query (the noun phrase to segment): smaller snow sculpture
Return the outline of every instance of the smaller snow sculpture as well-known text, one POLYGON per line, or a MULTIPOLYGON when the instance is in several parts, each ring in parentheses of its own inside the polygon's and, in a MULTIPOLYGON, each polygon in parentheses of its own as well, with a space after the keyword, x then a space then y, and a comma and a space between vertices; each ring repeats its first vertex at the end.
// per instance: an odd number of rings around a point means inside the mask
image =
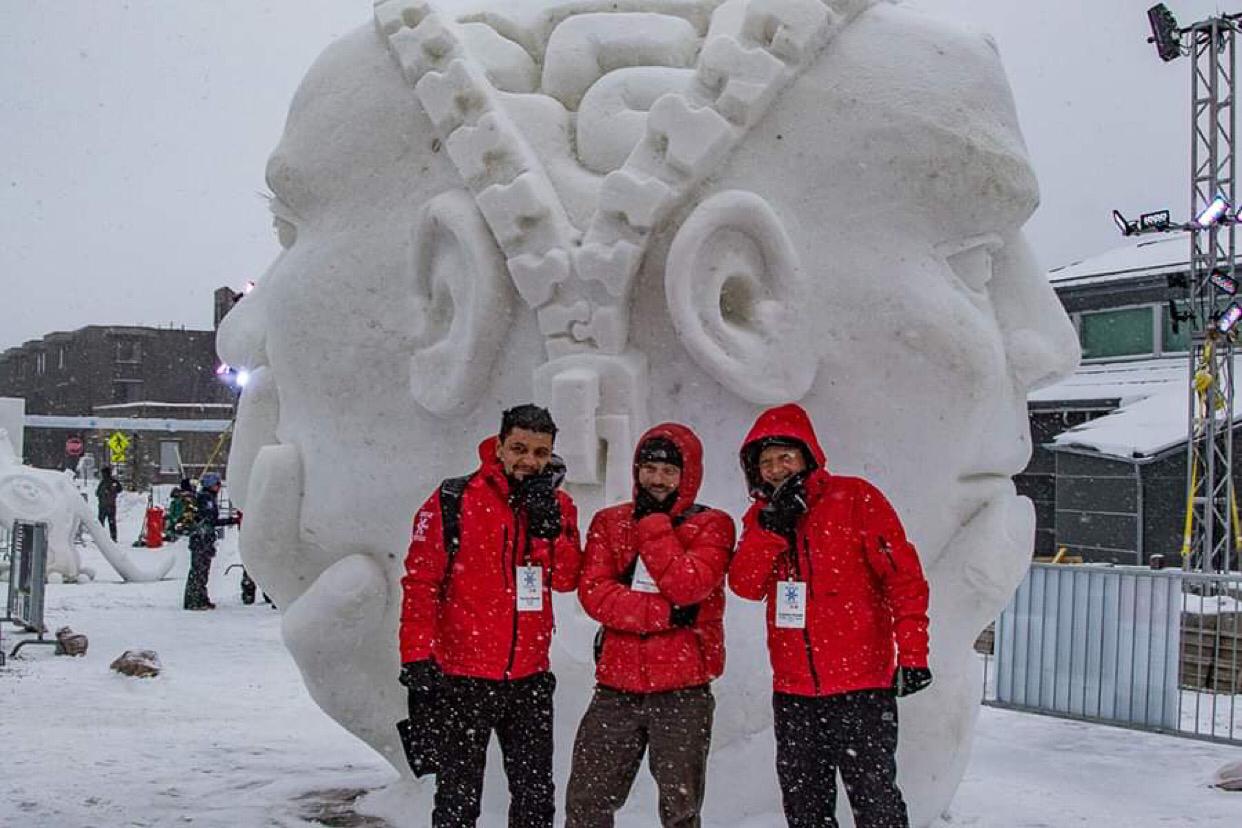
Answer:
POLYGON ((10 526, 16 520, 46 523, 48 544, 47 573, 73 583, 83 575, 94 579, 94 571, 82 567, 80 558, 72 540, 79 521, 85 527, 108 562, 125 581, 146 582, 158 580, 167 574, 175 560, 171 553, 165 553, 149 568, 138 566, 108 535, 96 521, 73 483, 73 474, 40 469, 21 465, 8 438, 7 430, 0 428, 0 525, 10 526))

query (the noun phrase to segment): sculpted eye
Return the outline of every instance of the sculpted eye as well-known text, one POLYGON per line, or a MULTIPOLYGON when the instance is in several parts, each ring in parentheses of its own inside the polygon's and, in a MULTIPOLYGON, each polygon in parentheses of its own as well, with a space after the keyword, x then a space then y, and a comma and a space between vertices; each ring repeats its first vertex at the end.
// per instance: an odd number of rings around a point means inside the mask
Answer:
POLYGON ((936 251, 947 263, 959 282, 971 293, 977 295, 986 295, 988 286, 993 274, 993 257, 1003 246, 1003 240, 996 234, 985 234, 938 245, 936 251))

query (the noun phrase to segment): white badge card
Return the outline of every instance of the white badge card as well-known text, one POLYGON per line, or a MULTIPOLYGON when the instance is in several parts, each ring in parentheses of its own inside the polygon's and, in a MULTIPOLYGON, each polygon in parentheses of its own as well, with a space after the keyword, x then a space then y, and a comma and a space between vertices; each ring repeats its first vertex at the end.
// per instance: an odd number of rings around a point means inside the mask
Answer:
POLYGON ((543 579, 542 566, 518 566, 516 572, 516 607, 519 612, 541 611, 543 607, 543 579))
POLYGON ((645 566, 641 556, 636 558, 636 567, 631 585, 631 589, 638 592, 649 593, 658 593, 659 589, 645 566))
POLYGON ((805 582, 795 581, 778 581, 776 587, 775 627, 789 629, 804 629, 806 625, 806 604, 807 586, 805 582))

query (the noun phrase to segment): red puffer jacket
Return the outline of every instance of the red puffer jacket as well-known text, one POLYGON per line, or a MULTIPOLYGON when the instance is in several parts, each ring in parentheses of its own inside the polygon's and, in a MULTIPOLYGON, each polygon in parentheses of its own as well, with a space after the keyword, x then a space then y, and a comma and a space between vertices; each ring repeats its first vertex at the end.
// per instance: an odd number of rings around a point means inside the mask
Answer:
POLYGON ((858 690, 890 687, 897 666, 927 667, 928 589, 916 551, 907 540, 899 518, 881 492, 863 479, 833 475, 826 470, 824 455, 805 411, 792 403, 763 412, 746 438, 740 455, 755 502, 744 516, 742 537, 729 573, 730 588, 742 598, 767 601, 768 645, 776 692, 808 696, 826 696, 858 690), (766 437, 795 438, 807 448, 817 467, 806 481, 809 510, 798 523, 795 552, 784 537, 759 527, 758 512, 767 503, 758 474, 756 444, 766 437), (807 616, 804 630, 775 627, 776 583, 787 579, 807 582, 807 616))
POLYGON ((675 502, 669 514, 650 514, 634 522, 632 502, 621 504, 599 511, 589 530, 579 594, 584 609, 605 627, 596 675, 600 685, 621 691, 651 693, 704 685, 721 674, 724 668, 723 583, 735 537, 734 521, 723 511, 693 506, 702 480, 702 447, 696 436, 685 426, 669 423, 656 426, 644 434, 638 446, 651 437, 664 436, 679 448, 684 463, 675 502), (638 555, 658 587, 659 593, 634 591, 621 578, 638 555), (693 625, 686 627, 673 626, 671 617, 673 606, 699 606, 693 625))
POLYGON ((448 573, 438 489, 416 512, 403 580, 403 603, 400 627, 400 655, 403 663, 434 657, 446 674, 491 679, 517 679, 546 671, 553 626, 551 588, 564 593, 576 588, 581 557, 576 507, 567 493, 557 491, 562 513, 562 534, 553 541, 527 537, 525 514, 510 505, 508 480, 495 453, 497 437, 488 438, 479 447, 481 466, 465 487, 460 506, 460 546, 448 573), (544 567, 542 610, 518 612, 516 604, 516 567, 527 563, 544 567))

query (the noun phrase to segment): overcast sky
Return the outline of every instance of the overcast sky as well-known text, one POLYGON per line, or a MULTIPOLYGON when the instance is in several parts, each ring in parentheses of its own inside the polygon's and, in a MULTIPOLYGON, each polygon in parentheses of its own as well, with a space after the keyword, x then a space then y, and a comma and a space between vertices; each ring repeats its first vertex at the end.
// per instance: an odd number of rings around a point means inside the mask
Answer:
MULTIPOLYGON (((369 20, 369 0, 5 0, 0 3, 0 349, 49 332, 94 324, 165 324, 210 327, 212 289, 223 284, 238 286, 261 273, 278 250, 261 197, 265 157, 279 138, 289 98, 312 59, 330 40, 369 20)), ((1167 206, 1183 217, 1188 207, 1189 59, 1163 65, 1146 39, 1146 0, 918 0, 915 4, 994 33, 1001 48, 1043 194, 1042 206, 1028 227, 1037 252, 1047 268, 1089 256, 1122 243, 1109 216, 1113 206, 1134 214, 1167 206)), ((1168 4, 1183 24, 1242 6, 1195 0, 1173 0, 1168 4)))

